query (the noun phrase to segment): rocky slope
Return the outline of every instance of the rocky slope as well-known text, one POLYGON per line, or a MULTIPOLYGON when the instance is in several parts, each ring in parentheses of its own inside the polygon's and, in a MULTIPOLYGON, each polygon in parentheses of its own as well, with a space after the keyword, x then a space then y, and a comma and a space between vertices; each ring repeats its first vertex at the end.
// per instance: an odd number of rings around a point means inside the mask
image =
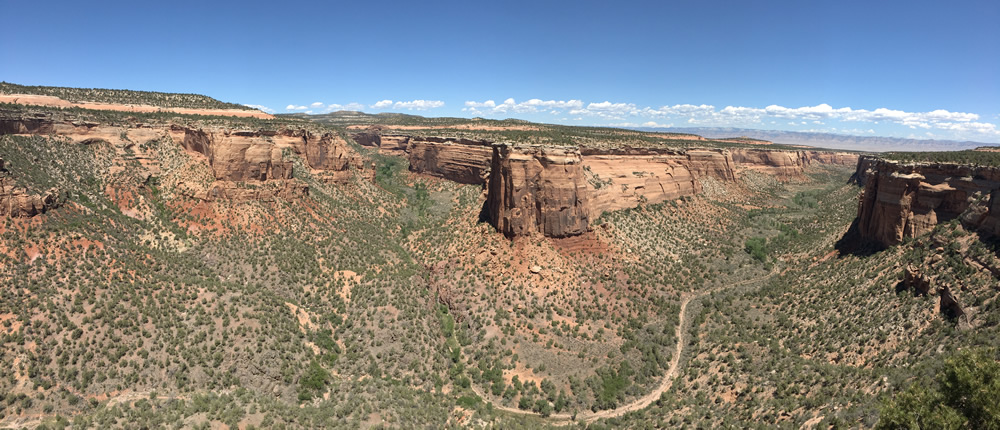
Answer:
POLYGON ((898 245, 904 238, 918 236, 932 230, 937 224, 958 219, 969 229, 981 231, 990 235, 1000 235, 1000 199, 997 192, 1000 188, 1000 169, 992 167, 982 167, 943 163, 927 163, 909 164, 863 156, 858 162, 855 180, 864 186, 859 202, 855 228, 861 239, 885 246, 898 245))

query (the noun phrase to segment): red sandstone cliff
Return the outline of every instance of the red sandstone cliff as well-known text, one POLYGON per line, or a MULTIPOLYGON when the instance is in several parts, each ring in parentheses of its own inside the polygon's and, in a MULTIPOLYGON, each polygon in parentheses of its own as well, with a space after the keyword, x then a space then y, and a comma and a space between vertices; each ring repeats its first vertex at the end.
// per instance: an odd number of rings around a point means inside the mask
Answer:
POLYGON ((734 149, 730 151, 734 162, 743 167, 769 174, 784 182, 801 178, 805 167, 808 163, 802 152, 798 151, 747 149, 734 149))
MULTIPOLYGON (((659 151, 631 149, 610 151, 584 150, 583 167, 587 181, 586 185, 591 205, 591 213, 596 217, 603 212, 635 207, 642 203, 657 203, 699 193, 702 187, 692 168, 692 161, 690 155, 681 151, 659 151)), ((711 165, 702 160, 697 163, 699 172, 716 173, 725 178, 732 178, 731 165, 727 166, 723 156, 721 165, 711 165)))
POLYGON ((497 229, 509 237, 529 235, 538 232, 550 237, 561 237, 581 234, 587 230, 590 216, 583 168, 579 151, 574 148, 517 147, 505 145, 493 146, 491 173, 488 186, 487 210, 490 220, 497 229))
POLYGON ((15 218, 24 217, 29 217, 43 213, 59 205, 60 201, 59 191, 51 189, 42 194, 31 194, 26 188, 15 186, 10 178, 6 176, 3 166, 4 162, 0 158, 0 216, 6 216, 15 218))
POLYGON ((491 165, 493 150, 490 142, 461 139, 428 137, 424 138, 413 137, 409 139, 407 150, 411 171, 428 174, 464 184, 482 184, 486 182, 491 165))
MULTIPOLYGON (((291 200, 308 195, 308 186, 294 176, 292 160, 285 156, 285 150, 302 156, 308 169, 318 179, 335 183, 347 182, 354 174, 369 170, 360 155, 354 152, 340 136, 334 133, 316 134, 304 129, 254 130, 235 130, 223 127, 195 128, 179 125, 127 123, 111 125, 77 120, 68 114, 46 112, 36 113, 20 113, 0 112, 0 134, 40 134, 61 136, 80 143, 102 141, 110 143, 112 150, 121 152, 126 148, 138 149, 133 144, 168 138, 187 151, 195 161, 201 160, 209 167, 214 182, 176 180, 181 194, 204 200, 224 199, 241 201, 254 200, 270 201, 278 198, 291 200)), ((28 208, 28 197, 5 186, 0 194, 9 209, 15 201, 18 208, 28 208)), ((154 176, 160 174, 160 160, 137 153, 132 156, 154 176)), ((34 196, 33 210, 19 209, 17 213, 39 212, 38 207, 45 207, 44 196, 34 196)))
POLYGON ((959 218, 967 228, 982 231, 991 235, 1000 235, 1000 168, 940 163, 907 164, 868 157, 863 157, 858 164, 859 171, 855 176, 857 181, 865 186, 859 200, 856 228, 862 239, 887 246, 900 243, 904 238, 917 236, 931 231, 937 224, 959 218))

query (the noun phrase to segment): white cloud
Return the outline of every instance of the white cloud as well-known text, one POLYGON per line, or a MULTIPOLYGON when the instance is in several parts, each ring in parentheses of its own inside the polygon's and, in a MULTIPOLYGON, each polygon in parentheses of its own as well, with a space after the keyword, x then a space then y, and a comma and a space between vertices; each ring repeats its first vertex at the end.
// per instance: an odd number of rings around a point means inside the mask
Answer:
POLYGON ((382 100, 375 103, 375 104, 371 105, 371 108, 376 109, 382 109, 387 108, 392 106, 393 102, 394 101, 390 100, 386 99, 387 100, 382 100))
POLYGON ((509 98, 499 105, 493 100, 489 100, 482 102, 470 101, 466 101, 462 110, 477 115, 491 114, 524 113, 529 113, 546 112, 556 115, 560 114, 567 110, 579 109, 583 107, 583 102, 579 100, 570 100, 566 101, 558 100, 543 100, 535 98, 519 103, 513 98, 509 98))
POLYGON ((328 105, 324 111, 324 112, 343 111, 361 111, 366 107, 362 104, 354 102, 346 104, 336 104, 336 103, 328 105))
POLYGON ((417 99, 419 100, 405 101, 398 101, 393 104, 394 109, 423 110, 425 110, 443 107, 446 104, 442 101, 436 100, 427 100, 417 99))
POLYGON ((313 108, 319 108, 324 106, 324 103, 322 102, 315 102, 310 105, 313 108))
POLYGON ((244 106, 260 110, 267 113, 271 113, 272 114, 276 112, 275 110, 262 105, 247 104, 243 104, 243 107, 244 106))
POLYGON ((286 106, 285 110, 291 111, 300 110, 304 110, 309 109, 305 106, 297 106, 293 104, 288 104, 290 105, 286 106))

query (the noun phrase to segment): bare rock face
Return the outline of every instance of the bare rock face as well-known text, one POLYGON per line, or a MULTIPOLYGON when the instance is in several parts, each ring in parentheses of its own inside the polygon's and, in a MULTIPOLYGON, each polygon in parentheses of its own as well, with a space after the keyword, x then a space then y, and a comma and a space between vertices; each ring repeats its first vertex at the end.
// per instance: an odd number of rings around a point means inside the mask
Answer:
POLYGON ((736 179, 734 171, 735 163, 731 155, 728 151, 718 150, 707 150, 688 150, 686 153, 688 158, 690 169, 695 176, 700 177, 711 177, 726 182, 734 182, 736 179))
POLYGON ((464 184, 486 184, 491 166, 493 150, 490 142, 461 139, 428 137, 424 138, 413 137, 409 140, 408 149, 409 154, 410 170, 415 172, 428 174, 464 184))
MULTIPOLYGON (((598 216, 603 212, 635 207, 643 203, 655 204, 684 196, 695 195, 701 191, 701 185, 692 169, 691 157, 687 153, 675 151, 633 150, 602 151, 588 150, 584 151, 583 162, 587 190, 593 216, 598 216)), ((698 164, 703 170, 715 172, 716 168, 710 167, 704 160, 698 164)), ((727 174, 722 172, 722 176, 732 175, 731 171, 727 174)))
POLYGON ((908 265, 904 272, 903 286, 914 291, 916 293, 925 295, 929 293, 931 288, 931 283, 930 279, 923 275, 915 268, 908 265))
POLYGON ((940 288, 938 292, 940 296, 939 309, 940 312, 951 318, 958 318, 966 315, 965 309, 951 291, 949 287, 945 286, 940 288))
POLYGON ((801 151, 808 165, 809 164, 825 164, 832 165, 853 166, 857 165, 860 157, 858 154, 854 153, 833 152, 819 151, 801 151))
POLYGON ((0 158, 0 216, 15 218, 28 218, 43 213, 60 205, 63 196, 55 189, 50 189, 42 194, 30 194, 28 190, 23 187, 18 187, 13 184, 10 178, 3 174, 3 162, 0 158))
MULTIPOLYGON (((317 136, 307 132, 301 132, 303 141, 303 148, 296 148, 297 152, 304 152, 308 164, 311 169, 322 171, 328 182, 341 183, 347 182, 354 171, 362 171, 366 170, 363 159, 348 146, 346 141, 338 135, 330 133, 317 136)), ((371 173, 375 173, 372 168, 371 173)))
POLYGON ((801 178, 808 161, 802 152, 798 151, 769 150, 757 149, 735 149, 731 151, 734 162, 743 167, 759 171, 774 176, 779 180, 785 182, 801 178))
POLYGON ((581 234, 587 230, 590 216, 584 174, 579 150, 572 148, 516 147, 505 145, 498 145, 493 148, 492 165, 488 188, 487 209, 491 223, 508 237, 529 235, 536 232, 551 237, 563 237, 581 234))
POLYGON ((1000 235, 1000 199, 997 194, 1000 189, 1000 169, 991 167, 980 167, 942 163, 908 164, 862 157, 855 177, 857 182, 865 184, 859 200, 857 220, 857 228, 861 238, 887 246, 898 244, 906 237, 913 237, 929 232, 937 224, 959 218, 968 229, 982 231, 991 235, 1000 235))
POLYGON ((365 131, 352 134, 351 137, 354 141, 360 145, 370 147, 380 147, 380 135, 377 129, 371 129, 365 131))
POLYGON ((401 153, 406 151, 410 140, 410 136, 400 135, 381 135, 379 141, 379 147, 381 151, 391 153, 401 153))
POLYGON ((227 130, 210 131, 202 130, 184 129, 182 144, 185 149, 203 154, 207 157, 217 180, 244 181, 250 180, 263 181, 270 179, 290 179, 292 175, 292 163, 283 160, 280 148, 262 138, 258 133, 246 132, 234 132, 227 130))

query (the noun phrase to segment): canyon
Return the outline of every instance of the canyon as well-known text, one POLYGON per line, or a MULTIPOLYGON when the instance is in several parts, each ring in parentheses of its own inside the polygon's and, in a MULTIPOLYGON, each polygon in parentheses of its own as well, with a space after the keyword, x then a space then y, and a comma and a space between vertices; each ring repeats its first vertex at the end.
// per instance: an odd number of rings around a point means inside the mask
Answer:
POLYGON ((853 165, 857 163, 858 154, 821 151, 802 151, 749 148, 720 149, 714 148, 690 149, 626 148, 616 149, 523 145, 453 137, 432 137, 398 134, 383 134, 376 129, 356 133, 351 137, 362 146, 378 147, 382 153, 402 156, 408 159, 411 171, 466 184, 484 185, 487 190, 486 207, 490 222, 501 232, 510 237, 540 233, 549 237, 562 237, 578 235, 588 231, 590 221, 605 212, 632 208, 644 203, 654 204, 701 193, 703 177, 725 182, 735 182, 740 171, 751 170, 772 176, 784 182, 804 179, 804 169, 811 164, 853 165))
MULTIPOLYGON (((780 150, 760 148, 701 148, 679 149, 645 148, 600 148, 520 145, 469 138, 383 133, 379 128, 354 133, 351 138, 362 146, 377 148, 383 154, 406 157, 410 171, 460 183, 484 186, 486 193, 485 211, 493 227, 509 237, 537 234, 556 238, 584 234, 590 227, 590 222, 607 212, 673 200, 702 193, 705 178, 732 184, 743 171, 755 171, 775 177, 782 182, 804 180, 804 169, 811 164, 851 165, 858 162, 857 154, 820 151, 780 150)), ((193 159, 209 168, 211 181, 175 177, 174 183, 183 195, 202 200, 293 200, 310 194, 306 184, 296 179, 294 163, 284 155, 287 150, 302 157, 310 174, 327 183, 347 183, 355 173, 371 179, 375 170, 337 133, 288 128, 272 130, 137 123, 110 125, 84 121, 67 114, 44 112, 40 113, 0 115, 0 134, 57 135, 76 142, 108 142, 120 152, 132 151, 151 177, 161 174, 160 155, 143 153, 143 142, 166 138, 180 146, 193 159)), ((53 196, 27 196, 5 191, 7 201, 19 201, 20 214, 41 212, 53 196)))

